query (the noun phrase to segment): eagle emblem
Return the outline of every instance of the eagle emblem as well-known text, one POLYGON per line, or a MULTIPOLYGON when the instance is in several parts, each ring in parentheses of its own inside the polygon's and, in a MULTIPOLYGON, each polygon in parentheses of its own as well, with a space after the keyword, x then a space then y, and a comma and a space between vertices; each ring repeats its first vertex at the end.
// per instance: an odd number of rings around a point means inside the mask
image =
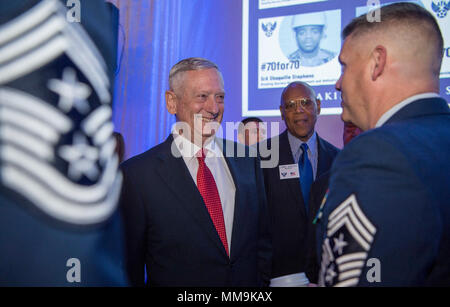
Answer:
POLYGON ((434 0, 431 5, 432 6, 432 10, 435 12, 437 17, 441 18, 445 18, 447 14, 448 10, 450 10, 450 1, 446 1, 443 0, 439 1, 436 2, 434 0))
POLYGON ((267 37, 271 37, 273 35, 273 31, 276 29, 277 23, 278 22, 270 23, 272 22, 265 23, 267 24, 262 23, 262 28, 265 33, 265 34, 267 37))

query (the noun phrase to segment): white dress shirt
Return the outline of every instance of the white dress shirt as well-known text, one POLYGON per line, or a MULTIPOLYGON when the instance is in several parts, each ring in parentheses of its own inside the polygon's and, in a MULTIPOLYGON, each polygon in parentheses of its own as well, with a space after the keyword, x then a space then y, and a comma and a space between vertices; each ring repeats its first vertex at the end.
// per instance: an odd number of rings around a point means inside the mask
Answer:
MULTIPOLYGON (((219 193, 223 212, 228 245, 228 249, 231 255, 231 244, 233 225, 235 202, 235 194, 236 190, 235 185, 222 151, 215 138, 213 138, 203 147, 207 150, 205 161, 213 176, 219 193)), ((196 155, 200 150, 201 148, 180 135, 174 130, 172 132, 175 144, 180 152, 194 182, 197 186, 197 175, 199 164, 196 155)))

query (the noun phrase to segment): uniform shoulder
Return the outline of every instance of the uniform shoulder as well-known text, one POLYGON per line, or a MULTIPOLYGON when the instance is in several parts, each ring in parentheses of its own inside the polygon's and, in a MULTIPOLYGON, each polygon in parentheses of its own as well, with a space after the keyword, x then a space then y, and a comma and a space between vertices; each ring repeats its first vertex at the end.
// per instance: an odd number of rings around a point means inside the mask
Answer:
POLYGON ((359 135, 345 146, 340 152, 336 159, 342 162, 346 161, 348 164, 359 165, 363 166, 367 163, 375 163, 376 165, 383 164, 384 161, 392 161, 396 159, 405 159, 404 155, 398 147, 398 143, 396 143, 395 138, 389 130, 381 129, 372 129, 374 130, 367 131, 359 135))
POLYGON ((292 61, 300 60, 301 55, 300 54, 300 50, 297 49, 297 50, 290 54, 288 57, 289 60, 292 61))

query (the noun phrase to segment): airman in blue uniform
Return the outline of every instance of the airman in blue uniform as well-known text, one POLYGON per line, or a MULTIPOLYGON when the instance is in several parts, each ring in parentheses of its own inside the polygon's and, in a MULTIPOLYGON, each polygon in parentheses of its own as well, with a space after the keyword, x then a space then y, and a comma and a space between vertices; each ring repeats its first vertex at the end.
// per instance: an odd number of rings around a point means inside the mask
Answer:
POLYGON ((437 22, 431 14, 420 6, 410 3, 396 3, 381 8, 382 22, 368 22, 365 15, 355 19, 342 31, 345 39, 339 58, 343 68, 342 74, 335 87, 342 93, 343 121, 350 121, 365 131, 346 146, 337 157, 331 170, 330 187, 326 202, 319 214, 318 244, 321 267, 318 284, 328 286, 450 286, 450 161, 450 114, 448 103, 439 96, 439 78, 442 59, 443 41, 437 22))

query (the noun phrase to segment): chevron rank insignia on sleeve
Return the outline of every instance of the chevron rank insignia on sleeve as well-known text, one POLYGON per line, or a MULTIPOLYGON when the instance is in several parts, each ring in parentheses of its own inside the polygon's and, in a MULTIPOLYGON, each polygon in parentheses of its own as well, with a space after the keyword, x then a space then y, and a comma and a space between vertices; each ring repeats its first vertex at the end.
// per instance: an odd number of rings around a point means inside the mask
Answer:
POLYGON ((101 54, 85 29, 79 23, 69 23, 66 19, 66 9, 58 0, 44 0, 17 17, 0 26, 0 185, 19 196, 14 199, 22 203, 26 200, 41 211, 56 220, 75 225, 90 225, 106 221, 116 209, 122 178, 118 170, 118 156, 114 153, 115 143, 113 133, 110 86, 106 64, 101 54))
POLYGON ((369 251, 375 235, 376 229, 364 214, 358 204, 356 197, 353 193, 343 202, 329 215, 327 229, 327 235, 322 246, 322 257, 321 268, 319 276, 319 284, 323 286, 334 286, 338 287, 347 286, 355 286, 357 285, 369 251))

